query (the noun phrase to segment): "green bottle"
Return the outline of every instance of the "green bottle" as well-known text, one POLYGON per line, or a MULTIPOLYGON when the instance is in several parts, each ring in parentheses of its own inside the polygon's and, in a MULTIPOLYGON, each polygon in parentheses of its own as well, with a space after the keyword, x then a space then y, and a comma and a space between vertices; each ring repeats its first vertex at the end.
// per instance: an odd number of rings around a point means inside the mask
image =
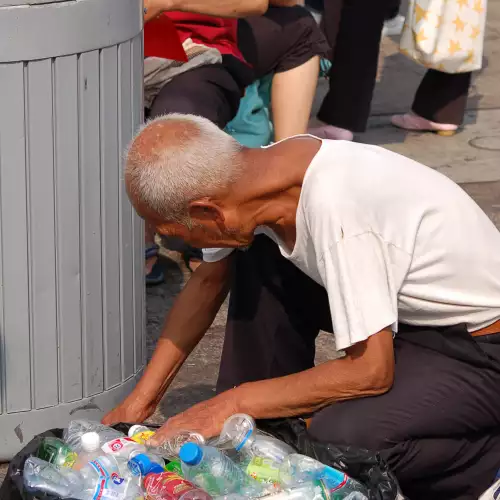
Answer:
POLYGON ((179 461, 175 460, 170 462, 166 465, 165 466, 165 470, 169 472, 172 472, 179 475, 179 476, 183 477, 183 474, 181 465, 179 461))
POLYGON ((72 468, 76 461, 77 455, 63 440, 53 437, 48 437, 43 439, 37 450, 36 456, 41 459, 58 466, 72 468))

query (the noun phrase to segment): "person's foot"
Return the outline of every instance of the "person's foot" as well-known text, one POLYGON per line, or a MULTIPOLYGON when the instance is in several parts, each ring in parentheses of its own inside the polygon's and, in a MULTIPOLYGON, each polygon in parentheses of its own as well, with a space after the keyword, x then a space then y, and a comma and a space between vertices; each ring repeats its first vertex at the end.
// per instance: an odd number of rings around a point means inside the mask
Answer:
POLYGON ((401 34, 404 26, 405 18, 403 15, 398 15, 393 18, 385 21, 382 33, 382 36, 397 36, 401 34))
POLYGON ((413 113, 408 113, 400 115, 394 115, 391 120, 393 125, 399 128, 411 131, 434 132, 443 136, 451 136, 455 134, 458 128, 458 126, 454 124, 444 124, 431 121, 413 113))
POLYGON ((309 128, 308 133, 316 137, 323 139, 352 141, 354 136, 352 132, 346 129, 329 125, 318 126, 320 127, 309 128))

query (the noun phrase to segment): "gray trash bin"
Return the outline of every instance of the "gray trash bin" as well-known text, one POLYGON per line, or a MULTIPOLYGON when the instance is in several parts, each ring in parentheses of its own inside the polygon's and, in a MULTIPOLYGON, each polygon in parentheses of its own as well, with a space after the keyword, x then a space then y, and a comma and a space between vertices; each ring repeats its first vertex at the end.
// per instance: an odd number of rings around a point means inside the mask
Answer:
POLYGON ((72 418, 98 418, 131 390, 145 362, 144 265, 143 225, 132 209, 123 186, 121 168, 122 151, 142 119, 143 16, 141 0, 0 0, 0 461, 10 459, 35 433, 67 423, 72 418))

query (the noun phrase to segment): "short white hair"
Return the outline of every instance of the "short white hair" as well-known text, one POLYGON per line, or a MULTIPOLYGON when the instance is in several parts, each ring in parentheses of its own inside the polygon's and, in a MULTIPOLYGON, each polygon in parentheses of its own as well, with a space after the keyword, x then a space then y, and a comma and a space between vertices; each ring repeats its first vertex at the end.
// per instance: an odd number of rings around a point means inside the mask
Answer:
POLYGON ((172 113, 157 118, 145 124, 136 135, 129 147, 126 160, 126 176, 128 189, 134 201, 138 200, 165 221, 190 225, 188 208, 191 201, 208 196, 213 196, 230 187, 237 179, 241 170, 241 165, 237 155, 243 148, 238 142, 207 119, 193 115, 172 113), (165 126, 170 126, 166 135, 162 129, 165 126), (184 133, 175 131, 184 129, 184 133), (149 136, 147 141, 144 136, 149 136))

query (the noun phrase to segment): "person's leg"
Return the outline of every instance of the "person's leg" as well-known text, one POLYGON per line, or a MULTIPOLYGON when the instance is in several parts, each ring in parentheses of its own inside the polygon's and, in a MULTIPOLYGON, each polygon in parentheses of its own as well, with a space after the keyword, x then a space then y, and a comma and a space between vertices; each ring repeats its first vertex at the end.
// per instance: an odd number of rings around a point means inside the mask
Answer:
POLYGON ((282 376, 305 370, 314 366, 315 340, 320 329, 331 329, 328 302, 325 290, 304 274, 282 256, 276 244, 265 236, 258 236, 248 251, 238 253, 235 257, 235 262, 224 345, 217 387, 220 392, 247 382, 282 376))
POLYGON ((428 69, 416 93, 412 107, 412 112, 394 116, 391 122, 397 126, 408 130, 423 131, 434 131, 441 135, 453 135, 463 121, 471 79, 471 73, 450 74, 428 69))
MULTIPOLYGON (((163 87, 153 102, 149 115, 150 119, 169 113, 193 114, 207 118, 222 128, 234 117, 238 109, 242 91, 238 83, 230 72, 225 68, 224 63, 199 67, 177 76, 163 87)), ((201 251, 184 244, 182 254, 187 267, 193 272, 202 260, 201 251)))
POLYGON ((358 0, 325 0, 324 28, 330 43, 334 48, 331 70, 329 76, 329 91, 324 100, 318 114, 318 119, 326 125, 315 129, 316 134, 326 138, 337 138, 337 132, 331 126, 351 132, 361 132, 365 130, 370 111, 372 97, 376 79, 381 34, 386 12, 385 6, 388 1, 358 0))
MULTIPOLYGON (((377 397, 364 398, 335 404, 317 413, 312 420, 309 430, 314 438, 324 441, 361 447, 381 452, 400 481, 403 493, 412 499, 477 498, 493 479, 500 464, 500 403, 497 396, 500 385, 500 370, 487 367, 490 360, 485 358, 483 367, 457 358, 478 355, 477 346, 473 341, 456 345, 458 354, 455 358, 414 342, 421 332, 416 332, 416 338, 397 334, 394 342, 396 364, 394 385, 388 393, 377 397)), ((428 334, 443 344, 451 340, 439 337, 441 332, 435 331, 428 334)), ((500 344, 489 348, 496 357, 500 367, 500 344)))
POLYGON ((319 58, 329 56, 329 45, 314 19, 305 8, 300 6, 290 7, 272 7, 263 15, 240 20, 238 26, 238 35, 239 47, 247 61, 254 67, 257 77, 260 78, 271 73, 275 73, 272 84, 271 104, 275 134, 275 141, 306 132, 319 73, 319 58))

